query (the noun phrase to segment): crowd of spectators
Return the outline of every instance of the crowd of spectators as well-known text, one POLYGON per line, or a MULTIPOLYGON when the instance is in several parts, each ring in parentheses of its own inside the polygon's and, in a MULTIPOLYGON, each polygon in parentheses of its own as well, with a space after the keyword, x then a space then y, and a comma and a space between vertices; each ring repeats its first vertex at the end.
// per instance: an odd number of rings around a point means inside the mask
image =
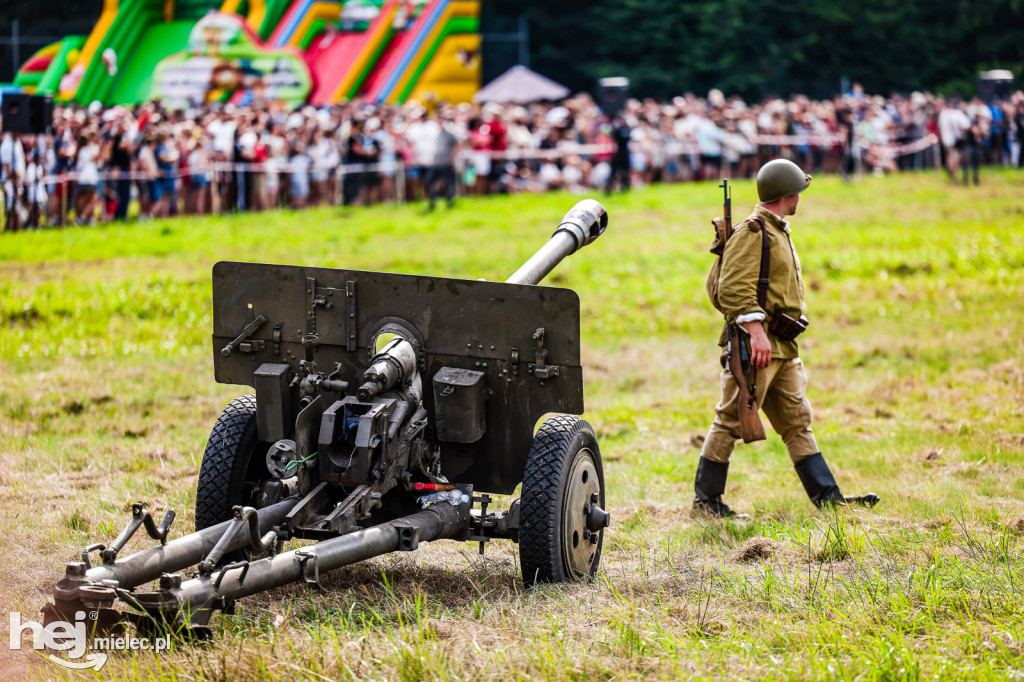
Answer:
POLYGON ((1021 166, 1024 137, 1024 92, 993 102, 948 100, 928 94, 868 96, 856 85, 848 94, 820 102, 804 96, 770 98, 752 104, 711 91, 705 99, 686 94, 669 102, 629 100, 617 115, 608 117, 586 93, 558 103, 459 105, 372 105, 358 100, 330 108, 302 107, 292 111, 280 103, 239 107, 229 104, 172 112, 153 102, 135 107, 56 106, 51 135, 4 135, 0 144, 0 180, 3 184, 5 229, 127 219, 129 206, 137 200, 137 218, 331 204, 357 205, 428 198, 430 209, 441 195, 451 205, 455 195, 628 188, 632 185, 749 176, 768 158, 788 157, 812 172, 888 172, 945 166, 955 182, 961 169, 965 184, 983 163, 1021 166))

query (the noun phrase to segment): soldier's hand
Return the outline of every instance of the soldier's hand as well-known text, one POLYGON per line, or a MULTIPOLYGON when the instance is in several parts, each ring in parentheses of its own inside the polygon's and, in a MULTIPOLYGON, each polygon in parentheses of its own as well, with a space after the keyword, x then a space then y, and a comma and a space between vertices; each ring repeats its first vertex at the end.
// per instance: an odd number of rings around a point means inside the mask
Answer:
POLYGON ((751 343, 751 362, 758 369, 764 369, 770 364, 771 358, 771 345, 760 321, 754 321, 743 324, 744 328, 748 331, 751 343))

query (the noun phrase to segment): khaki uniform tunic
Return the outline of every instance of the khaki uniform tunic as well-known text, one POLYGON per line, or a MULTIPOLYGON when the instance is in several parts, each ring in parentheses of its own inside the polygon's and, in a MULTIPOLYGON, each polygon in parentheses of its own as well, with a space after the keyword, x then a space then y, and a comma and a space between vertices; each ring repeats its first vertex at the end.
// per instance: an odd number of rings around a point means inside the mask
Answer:
MULTIPOLYGON (((784 221, 758 204, 752 216, 762 219, 771 246, 769 276, 770 284, 766 300, 766 309, 759 307, 757 300, 757 283, 760 272, 762 241, 761 231, 753 232, 748 221, 739 226, 726 244, 719 283, 719 302, 727 321, 734 325, 737 317, 759 312, 767 317, 777 311, 785 313, 796 319, 805 314, 804 289, 800 262, 790 236, 790 230, 784 221)), ((773 358, 787 359, 799 357, 797 340, 783 341, 768 331, 773 358)), ((725 347, 724 332, 718 344, 725 347)))
MULTIPOLYGON (((719 302, 730 325, 743 316, 759 312, 768 317, 777 311, 798 318, 805 313, 804 291, 800 263, 786 222, 758 204, 752 216, 763 220, 765 236, 770 240, 769 288, 764 309, 757 302, 757 288, 761 260, 762 232, 750 230, 750 223, 740 225, 726 244, 719 283, 719 302)), ((807 381, 796 340, 784 341, 768 330, 766 321, 764 326, 771 345, 772 359, 769 367, 756 373, 756 394, 758 403, 774 429, 780 434, 794 463, 819 451, 811 428, 812 410, 805 396, 807 381)), ((727 366, 721 373, 722 399, 716 407, 716 415, 702 449, 702 456, 717 462, 728 462, 740 432, 738 415, 739 387, 727 366)), ((724 331, 718 344, 725 347, 724 331)))

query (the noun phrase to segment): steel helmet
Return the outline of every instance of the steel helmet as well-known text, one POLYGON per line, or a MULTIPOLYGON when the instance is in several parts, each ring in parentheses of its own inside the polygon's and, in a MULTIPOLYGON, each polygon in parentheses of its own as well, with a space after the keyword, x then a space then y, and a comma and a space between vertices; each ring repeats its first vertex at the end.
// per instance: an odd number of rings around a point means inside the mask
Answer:
POLYGON ((762 166, 757 175, 757 189, 760 203, 771 203, 789 195, 803 192, 810 185, 811 175, 805 173, 801 168, 791 161, 783 159, 775 159, 762 166))

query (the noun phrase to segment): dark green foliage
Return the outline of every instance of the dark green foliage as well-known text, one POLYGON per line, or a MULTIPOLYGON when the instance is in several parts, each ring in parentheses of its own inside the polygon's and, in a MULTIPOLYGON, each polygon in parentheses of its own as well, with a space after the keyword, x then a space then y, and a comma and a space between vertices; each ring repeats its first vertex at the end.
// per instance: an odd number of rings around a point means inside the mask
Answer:
POLYGON ((597 77, 620 74, 631 78, 634 94, 669 97, 689 91, 702 95, 713 87, 746 97, 801 92, 822 98, 838 91, 842 77, 862 83, 869 94, 918 89, 973 93, 979 69, 1010 68, 1019 79, 1024 78, 1024 42, 1012 27, 1024 25, 1024 0, 994 0, 979 4, 965 0, 937 3, 932 0, 865 0, 855 3, 815 0, 793 3, 758 0, 599 0, 552 3, 547 0, 493 0, 485 3, 485 28, 525 12, 529 18, 531 67, 578 90, 591 90, 597 77))

